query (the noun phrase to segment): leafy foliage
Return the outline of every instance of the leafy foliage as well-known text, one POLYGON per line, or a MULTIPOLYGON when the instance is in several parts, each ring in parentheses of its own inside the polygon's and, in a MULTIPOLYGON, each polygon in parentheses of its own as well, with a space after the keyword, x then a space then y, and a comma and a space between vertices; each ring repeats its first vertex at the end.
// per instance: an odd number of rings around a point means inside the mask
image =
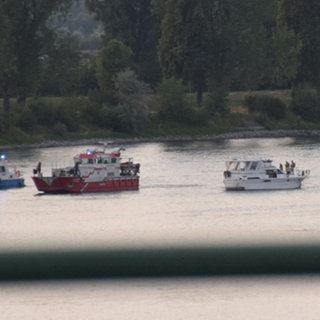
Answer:
POLYGON ((106 43, 113 39, 119 40, 132 50, 133 54, 133 67, 139 78, 153 85, 160 81, 161 73, 157 57, 157 46, 160 29, 160 25, 158 20, 152 13, 151 0, 121 0, 123 1, 113 0, 104 1, 96 0, 86 0, 87 8, 94 14, 95 18, 103 24, 104 28, 104 38, 106 43))
POLYGON ((13 56, 15 60, 15 71, 10 74, 14 78, 15 86, 17 90, 18 100, 25 101, 27 95, 32 93, 38 79, 37 75, 40 69, 40 62, 39 58, 44 54, 47 49, 49 44, 52 39, 53 31, 49 29, 46 23, 53 12, 66 10, 73 0, 52 0, 49 2, 46 0, 2 0, 0 4, 2 15, 8 18, 10 22, 8 27, 6 28, 6 32, 9 37, 13 56))
POLYGON ((229 112, 228 102, 227 95, 224 91, 216 91, 218 92, 210 93, 208 94, 205 99, 205 107, 209 114, 213 116, 224 116, 228 114, 229 112))
POLYGON ((118 130, 130 132, 135 131, 143 126, 149 119, 149 114, 148 105, 149 95, 151 92, 150 86, 143 82, 138 80, 137 75, 131 70, 125 70, 117 74, 115 81, 115 88, 118 96, 119 104, 116 109, 114 115, 116 115, 119 121, 118 124, 118 130))
MULTIPOLYGON (((30 133, 46 131, 78 134, 85 124, 99 129, 122 132, 136 132, 152 121, 194 125, 205 122, 204 118, 212 124, 233 116, 228 107, 229 91, 287 88, 294 88, 292 110, 305 121, 320 122, 319 110, 320 72, 320 2, 316 0, 304 1, 278 0, 198 0, 120 0, 1 0, 0 5, 0 92, 4 107, 0 122, 4 123, 6 127, 17 125, 30 133), (86 108, 67 104, 47 104, 44 99, 38 100, 29 98, 49 96, 73 96, 85 95, 86 108), (83 34, 90 35, 99 23, 103 28, 96 32, 103 32, 102 49, 83 51, 83 34), (98 23, 91 23, 87 20, 89 15, 84 6, 84 1, 98 23), (66 24, 57 28, 58 16, 66 19, 66 24), (11 96, 18 99, 17 109, 13 110, 11 96), (150 88, 157 88, 156 94, 152 96, 150 88), (196 106, 191 100, 196 92, 196 106), (298 86, 310 82, 310 87, 298 86), (81 32, 88 27, 89 33, 81 32)), ((270 118, 281 121, 286 115, 286 105, 280 100, 260 96, 247 98, 246 102, 254 117, 258 116, 265 123, 273 123, 270 118)))
POLYGON ((102 49, 97 59, 96 71, 99 87, 105 96, 106 99, 113 104, 116 102, 115 91, 115 86, 114 81, 116 76, 119 72, 124 70, 129 67, 131 62, 132 52, 130 48, 125 45, 120 41, 113 39, 102 49))
POLYGON ((66 18, 58 14, 54 14, 50 19, 50 23, 56 31, 72 38, 76 39, 81 50, 96 50, 101 47, 102 39, 102 35, 103 31, 100 23, 94 20, 91 13, 86 9, 85 4, 85 0, 77 0, 70 9, 66 18))
POLYGON ((166 121, 174 121, 187 124, 190 124, 199 122, 201 117, 197 116, 197 114, 193 111, 191 103, 186 99, 186 88, 181 81, 174 78, 169 78, 171 79, 164 80, 159 86, 156 93, 155 102, 158 107, 159 113, 159 119, 166 121))
POLYGON ((240 1, 231 1, 232 5, 232 9, 230 13, 231 26, 228 32, 230 33, 228 45, 230 49, 229 58, 230 90, 254 90, 268 88, 272 82, 274 66, 274 41, 273 34, 276 29, 277 0, 262 0, 258 1, 254 0, 240 1))
POLYGON ((268 96, 260 95, 250 95, 246 97, 244 102, 247 107, 248 107, 248 111, 251 113, 261 113, 269 117, 276 119, 282 119, 285 117, 286 111, 286 105, 281 99, 268 96))
POLYGON ((229 38, 228 33, 230 20, 229 15, 230 6, 228 1, 216 1, 204 0, 198 1, 178 0, 168 0, 163 3, 162 33, 159 44, 159 53, 161 65, 164 73, 167 78, 174 77, 183 79, 184 83, 190 83, 192 87, 197 93, 197 103, 201 105, 203 92, 208 89, 212 91, 216 88, 215 84, 219 83, 220 87, 225 81, 226 71, 228 64, 229 38))
POLYGON ((320 63, 319 59, 320 45, 320 2, 317 0, 301 1, 279 0, 279 10, 278 19, 280 24, 293 31, 300 43, 299 60, 299 67, 297 75, 295 79, 296 84, 311 83, 319 88, 320 84, 320 63))
POLYGON ((98 108, 97 117, 94 117, 94 122, 104 129, 111 129, 118 132, 130 133, 142 128, 149 120, 148 97, 151 92, 150 88, 146 83, 139 81, 134 71, 127 69, 128 70, 121 71, 115 75, 114 83, 116 103, 105 104, 102 108, 98 108))
POLYGON ((293 92, 292 110, 304 120, 312 122, 316 122, 320 121, 320 96, 318 91, 308 85, 307 87, 297 87, 293 92))
POLYGON ((77 45, 73 38, 58 34, 55 38, 49 55, 41 56, 41 72, 39 72, 40 78, 37 93, 41 96, 66 96, 76 92, 78 88, 79 76, 78 76, 81 64, 81 58, 79 53, 77 50, 77 45))

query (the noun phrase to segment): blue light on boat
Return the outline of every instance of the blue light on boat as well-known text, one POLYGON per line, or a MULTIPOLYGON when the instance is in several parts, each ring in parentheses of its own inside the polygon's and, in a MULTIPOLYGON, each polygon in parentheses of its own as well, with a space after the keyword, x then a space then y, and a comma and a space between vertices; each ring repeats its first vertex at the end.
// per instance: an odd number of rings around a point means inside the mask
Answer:
POLYGON ((4 154, 1 155, 1 160, 6 160, 6 155, 4 154))

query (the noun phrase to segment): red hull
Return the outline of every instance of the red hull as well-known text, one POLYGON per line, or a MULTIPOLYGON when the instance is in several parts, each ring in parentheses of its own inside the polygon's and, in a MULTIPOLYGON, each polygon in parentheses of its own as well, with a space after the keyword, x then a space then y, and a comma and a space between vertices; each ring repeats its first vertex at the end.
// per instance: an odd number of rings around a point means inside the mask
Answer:
POLYGON ((55 178, 47 177, 40 177, 34 176, 32 178, 37 189, 42 192, 49 193, 83 193, 106 192, 110 192, 132 190, 139 190, 139 176, 129 177, 122 177, 114 179, 109 179, 104 181, 94 182, 84 182, 81 178, 75 177, 59 177, 55 178))

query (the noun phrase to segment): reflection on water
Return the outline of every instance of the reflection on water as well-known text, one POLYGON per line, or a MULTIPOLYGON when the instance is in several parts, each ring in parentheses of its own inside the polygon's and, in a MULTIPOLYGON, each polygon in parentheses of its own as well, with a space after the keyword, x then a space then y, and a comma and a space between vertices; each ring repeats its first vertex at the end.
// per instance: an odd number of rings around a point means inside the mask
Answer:
POLYGON ((0 292, 1 312, 2 319, 11 320, 22 319, 27 320, 60 319, 86 319, 103 320, 108 319, 129 320, 152 319, 156 320, 169 319, 181 320, 190 319, 212 319, 219 320, 234 319, 238 320, 257 319, 261 320, 280 319, 319 319, 320 278, 311 276, 298 278, 247 278, 187 280, 183 279, 150 281, 93 281, 81 283, 46 283, 3 285, 0 292))
MULTIPOLYGON (((32 170, 40 160, 44 172, 49 172, 56 163, 65 165, 71 163, 73 155, 92 146, 20 150, 11 150, 7 152, 13 165, 21 166, 26 179, 26 188, 16 190, 0 191, 0 250, 13 250, 22 248, 71 247, 101 247, 114 248, 128 246, 208 244, 276 242, 287 243, 311 241, 316 243, 320 241, 319 199, 319 165, 320 151, 318 139, 302 139, 282 138, 278 139, 253 139, 174 143, 148 143, 127 146, 128 154, 141 164, 141 187, 139 191, 104 194, 98 194, 38 196, 31 179, 32 170), (304 182, 301 190, 257 192, 224 192, 223 180, 224 162, 235 157, 247 158, 253 155, 272 159, 277 163, 294 160, 298 167, 311 170, 311 177, 304 182)), ((149 319, 263 319, 318 319, 319 289, 319 277, 287 278, 238 279, 209 279, 164 281, 116 281, 76 283, 49 283, 5 285, 1 284, 0 303, 5 312, 4 319, 149 319)))

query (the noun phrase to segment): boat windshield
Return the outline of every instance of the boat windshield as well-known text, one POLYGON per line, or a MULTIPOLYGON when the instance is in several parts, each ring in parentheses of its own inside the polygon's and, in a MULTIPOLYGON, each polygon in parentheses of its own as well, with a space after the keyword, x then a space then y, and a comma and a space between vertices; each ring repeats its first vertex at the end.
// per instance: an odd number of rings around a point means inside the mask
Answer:
POLYGON ((256 170, 258 165, 258 162, 257 161, 253 161, 250 166, 250 170, 256 170))
POLYGON ((236 168, 238 164, 238 162, 236 161, 229 161, 227 164, 227 170, 233 171, 237 169, 236 168))
POLYGON ((235 169, 242 171, 247 170, 249 166, 250 162, 244 161, 240 161, 238 164, 237 168, 235 169))
POLYGON ((227 170, 232 171, 249 171, 247 170, 256 171, 259 166, 259 161, 230 161, 228 162, 227 163, 227 170))
POLYGON ((231 171, 241 170, 240 171, 248 170, 250 165, 250 161, 230 161, 227 166, 227 169, 231 171))

